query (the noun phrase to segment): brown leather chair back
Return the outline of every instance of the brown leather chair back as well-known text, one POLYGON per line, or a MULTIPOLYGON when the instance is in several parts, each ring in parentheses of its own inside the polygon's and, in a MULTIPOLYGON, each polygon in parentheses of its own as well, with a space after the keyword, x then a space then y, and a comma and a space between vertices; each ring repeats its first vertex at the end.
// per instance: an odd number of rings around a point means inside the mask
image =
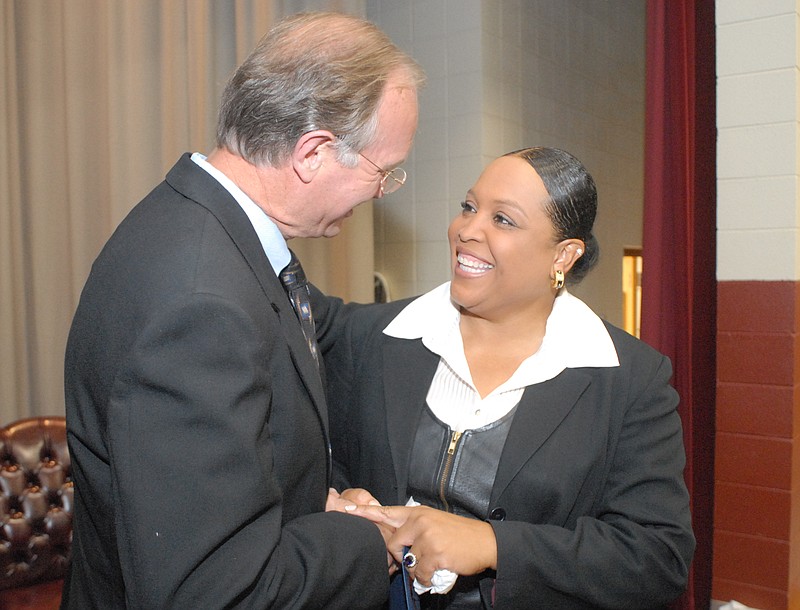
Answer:
POLYGON ((18 421, 0 429, 0 590, 15 587, 22 587, 65 577, 71 556, 73 493, 70 466, 70 458, 67 446, 65 417, 38 417, 18 421))

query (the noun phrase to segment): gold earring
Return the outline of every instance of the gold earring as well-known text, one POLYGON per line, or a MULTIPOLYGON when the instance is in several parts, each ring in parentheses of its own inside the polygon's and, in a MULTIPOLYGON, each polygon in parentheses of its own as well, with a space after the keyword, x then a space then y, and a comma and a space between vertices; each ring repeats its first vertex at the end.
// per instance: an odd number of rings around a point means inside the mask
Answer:
POLYGON ((562 270, 555 270, 555 277, 552 281, 552 287, 557 290, 563 287, 564 283, 564 274, 562 270))

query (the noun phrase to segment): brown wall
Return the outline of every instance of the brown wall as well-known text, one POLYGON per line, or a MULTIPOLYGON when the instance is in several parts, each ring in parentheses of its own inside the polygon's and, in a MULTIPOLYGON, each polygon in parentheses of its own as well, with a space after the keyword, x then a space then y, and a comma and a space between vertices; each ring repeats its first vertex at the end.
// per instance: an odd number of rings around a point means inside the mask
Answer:
POLYGON ((719 600, 736 600, 749 606, 766 610, 800 608, 800 456, 800 282, 727 281, 718 283, 716 424, 713 598, 719 600))

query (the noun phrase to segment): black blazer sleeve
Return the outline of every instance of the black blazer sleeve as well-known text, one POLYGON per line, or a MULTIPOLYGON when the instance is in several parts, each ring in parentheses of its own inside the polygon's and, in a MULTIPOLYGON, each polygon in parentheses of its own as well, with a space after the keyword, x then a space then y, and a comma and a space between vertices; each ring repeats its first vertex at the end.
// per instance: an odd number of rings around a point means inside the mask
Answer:
MULTIPOLYGON (((279 368, 274 362, 279 356, 243 311, 223 298, 203 294, 167 309, 154 318, 135 343, 110 399, 108 428, 112 450, 112 492, 119 516, 116 532, 129 606, 141 608, 239 607, 272 608, 369 607, 382 599, 386 585, 385 552, 379 530, 363 520, 338 513, 285 514, 281 482, 284 467, 307 468, 299 451, 294 465, 277 463, 273 440, 285 431, 271 427, 271 412, 263 407, 282 408, 275 385, 292 383, 286 376, 266 374, 279 368)), ((309 490, 304 502, 314 505, 316 496, 309 490)))
MULTIPOLYGON (((608 608, 641 608, 662 607, 684 591, 695 543, 691 527, 688 496, 683 479, 684 453, 681 424, 676 409, 679 398, 669 384, 672 371, 668 359, 612 328, 621 361, 620 368, 590 371, 594 378, 572 410, 541 450, 548 458, 542 462, 556 473, 561 469, 564 482, 543 488, 550 492, 549 502, 560 493, 561 510, 546 510, 545 524, 528 519, 541 509, 524 508, 543 500, 524 492, 525 469, 518 475, 520 480, 506 488, 494 502, 507 509, 504 521, 492 521, 498 544, 498 566, 495 590, 497 607, 608 608), (597 412, 583 416, 590 426, 574 426, 570 420, 592 407, 597 412), (584 472, 572 471, 569 460, 586 465, 584 472), (582 430, 579 436, 569 430, 582 430)), ((547 396, 546 391, 528 388, 532 395, 547 396)), ((530 465, 542 463, 534 455, 530 465)))

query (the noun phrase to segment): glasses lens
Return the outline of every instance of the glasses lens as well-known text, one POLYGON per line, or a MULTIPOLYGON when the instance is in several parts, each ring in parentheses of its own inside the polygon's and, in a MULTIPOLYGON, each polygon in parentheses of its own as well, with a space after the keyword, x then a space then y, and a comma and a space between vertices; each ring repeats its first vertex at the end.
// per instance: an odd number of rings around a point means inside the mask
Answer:
POLYGON ((407 178, 407 174, 403 168, 398 167, 386 174, 381 181, 382 190, 384 194, 389 194, 398 190, 405 182, 407 178))

